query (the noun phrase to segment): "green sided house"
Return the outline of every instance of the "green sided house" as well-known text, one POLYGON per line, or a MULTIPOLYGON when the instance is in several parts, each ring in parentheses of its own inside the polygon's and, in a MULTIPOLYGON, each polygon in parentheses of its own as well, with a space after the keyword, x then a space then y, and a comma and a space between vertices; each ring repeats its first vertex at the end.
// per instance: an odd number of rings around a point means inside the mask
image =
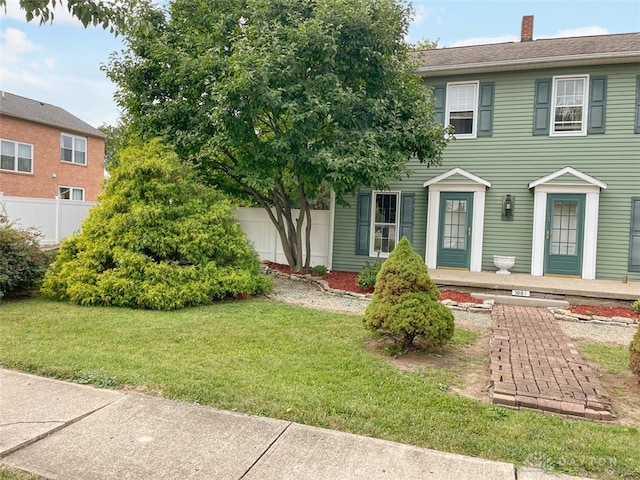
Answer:
POLYGON ((427 168, 415 161, 411 165, 414 174, 385 191, 363 189, 349 201, 350 207, 335 207, 331 266, 332 270, 360 271, 365 264, 387 256, 402 236, 406 235, 430 268, 494 271, 493 255, 516 256, 516 265, 511 271, 535 276, 558 275, 588 279, 622 279, 640 282, 640 33, 584 37, 532 40, 533 17, 524 17, 521 42, 428 50, 419 53, 422 62, 419 72, 436 97, 436 120, 455 127, 455 139, 446 147, 442 166, 427 168))

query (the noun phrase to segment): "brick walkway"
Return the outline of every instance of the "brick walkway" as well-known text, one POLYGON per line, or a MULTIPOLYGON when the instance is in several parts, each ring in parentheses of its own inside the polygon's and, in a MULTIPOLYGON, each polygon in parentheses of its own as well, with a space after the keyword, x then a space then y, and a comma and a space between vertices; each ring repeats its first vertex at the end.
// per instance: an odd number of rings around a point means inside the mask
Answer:
POLYGON ((530 408, 599 420, 613 420, 611 400, 590 368, 581 358, 575 346, 558 326, 552 314, 545 308, 504 305, 495 305, 492 315, 491 354, 491 390, 493 403, 518 408, 530 408))

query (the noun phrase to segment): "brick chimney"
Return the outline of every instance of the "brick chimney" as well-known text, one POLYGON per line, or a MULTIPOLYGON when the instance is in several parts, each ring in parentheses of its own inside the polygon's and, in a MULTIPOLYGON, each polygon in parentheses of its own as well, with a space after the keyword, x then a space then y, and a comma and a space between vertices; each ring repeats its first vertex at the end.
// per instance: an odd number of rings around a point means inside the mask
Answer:
POLYGON ((521 31, 521 42, 532 41, 533 39, 533 33, 534 15, 529 15, 527 16, 523 16, 522 20, 521 31))

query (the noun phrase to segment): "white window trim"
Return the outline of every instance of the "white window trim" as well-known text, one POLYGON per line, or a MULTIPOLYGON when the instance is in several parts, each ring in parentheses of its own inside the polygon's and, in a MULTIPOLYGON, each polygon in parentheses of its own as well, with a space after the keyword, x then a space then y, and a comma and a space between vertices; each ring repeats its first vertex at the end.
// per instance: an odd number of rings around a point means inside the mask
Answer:
POLYGON ((64 199, 62 200, 73 201, 85 201, 86 196, 85 191, 85 189, 81 187, 75 187, 62 185, 58 185, 58 197, 62 199, 61 190, 62 189, 69 189, 70 197, 69 199, 64 199), (73 199, 73 190, 80 190, 82 193, 82 198, 81 200, 77 200, 73 199))
POLYGON ((11 170, 2 168, 0 168, 1 171, 8 172, 31 175, 34 173, 34 144, 13 140, 2 138, 0 138, 0 141, 14 143, 15 147, 15 152, 14 156, 15 164, 15 168, 11 170), (25 145, 30 147, 31 151, 31 168, 29 172, 25 172, 18 170, 18 145, 25 145))
POLYGON ((475 89, 475 97, 473 105, 473 111, 472 134, 462 134, 454 133, 453 136, 456 139, 473 139, 477 138, 478 102, 479 104, 479 81, 465 81, 463 82, 453 82, 447 83, 447 87, 445 103, 445 125, 450 125, 450 108, 451 104, 450 99, 451 86, 464 85, 474 85, 475 89))
POLYGON ((60 160, 62 163, 69 164, 86 166, 88 162, 88 141, 87 137, 84 137, 67 133, 61 132, 60 139, 60 152, 62 149, 62 137, 64 136, 71 137, 73 146, 72 151, 72 161, 67 161, 63 159, 60 153, 60 160), (84 140, 85 144, 85 148, 84 152, 85 154, 84 163, 75 162, 75 143, 76 139, 84 140))
POLYGON ((552 77, 552 85, 551 100, 552 100, 550 121, 549 136, 554 137, 563 137, 586 136, 587 134, 589 99, 589 93, 590 77, 588 73, 583 75, 560 75, 552 77), (556 86, 557 80, 563 80, 565 79, 584 79, 585 85, 583 99, 583 105, 582 128, 578 131, 555 132, 556 91, 556 86))
POLYGON ((389 195, 396 195, 396 214, 395 245, 396 247, 399 241, 400 221, 400 209, 401 191, 372 191, 371 203, 370 239, 369 252, 369 256, 373 258, 387 258, 391 253, 375 252, 374 248, 375 236, 375 229, 376 221, 375 223, 376 203, 376 195, 380 194, 389 195))

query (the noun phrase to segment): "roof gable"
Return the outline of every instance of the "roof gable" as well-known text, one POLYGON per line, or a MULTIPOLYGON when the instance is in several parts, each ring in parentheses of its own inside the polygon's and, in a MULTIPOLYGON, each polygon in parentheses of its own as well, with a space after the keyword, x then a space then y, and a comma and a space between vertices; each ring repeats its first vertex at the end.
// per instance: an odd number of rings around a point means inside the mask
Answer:
POLYGON ((449 179, 456 176, 463 177, 465 183, 476 183, 484 186, 490 188, 492 183, 463 169, 459 167, 456 167, 452 169, 428 180, 423 183, 423 187, 427 187, 434 184, 445 182, 449 179))
POLYGON ((602 189, 607 189, 607 184, 591 176, 571 167, 567 166, 550 174, 540 178, 528 184, 528 189, 534 188, 540 185, 553 183, 557 180, 564 176, 570 176, 569 183, 576 183, 575 179, 578 179, 586 184, 596 186, 602 189))
POLYGON ((79 133, 90 136, 104 138, 102 132, 74 115, 59 107, 17 95, 6 92, 0 93, 0 114, 59 128, 74 133, 79 133))

